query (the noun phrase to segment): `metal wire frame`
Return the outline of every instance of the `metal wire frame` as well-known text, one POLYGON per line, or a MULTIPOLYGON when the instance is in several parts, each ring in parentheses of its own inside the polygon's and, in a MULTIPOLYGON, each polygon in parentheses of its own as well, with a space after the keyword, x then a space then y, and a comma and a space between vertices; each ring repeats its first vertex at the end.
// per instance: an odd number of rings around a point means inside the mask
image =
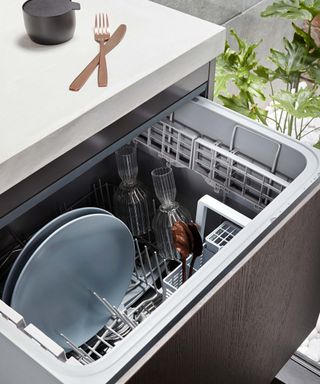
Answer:
POLYGON ((152 245, 143 245, 141 251, 141 244, 135 238, 136 252, 134 271, 129 287, 123 301, 119 308, 112 305, 105 297, 101 297, 97 292, 91 291, 92 295, 98 300, 105 309, 107 314, 111 314, 111 318, 101 331, 86 343, 79 347, 69 338, 65 334, 60 334, 72 350, 69 356, 73 356, 80 362, 85 365, 90 363, 100 358, 108 353, 160 305, 164 299, 162 273, 168 270, 168 266, 165 260, 159 258, 152 245), (149 293, 149 297, 143 300, 140 299, 147 293, 149 293))

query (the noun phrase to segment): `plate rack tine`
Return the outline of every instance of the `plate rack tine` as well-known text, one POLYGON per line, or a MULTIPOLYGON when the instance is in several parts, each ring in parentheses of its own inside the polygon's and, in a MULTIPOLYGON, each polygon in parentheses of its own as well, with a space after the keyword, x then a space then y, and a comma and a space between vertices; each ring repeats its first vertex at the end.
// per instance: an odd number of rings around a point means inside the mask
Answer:
POLYGON ((100 296, 95 292, 91 291, 96 298, 107 308, 109 312, 113 314, 117 319, 121 321, 132 329, 134 329, 135 328, 137 324, 136 324, 123 312, 119 310, 114 306, 110 303, 104 298, 100 296))
MULTIPOLYGON (((140 249, 139 244, 137 239, 135 239, 136 248, 138 256, 141 266, 141 268, 145 284, 147 288, 149 285, 148 279, 146 273, 144 265, 143 260, 140 249)), ((139 275, 138 278, 140 279, 139 275)))
POLYGON ((159 262, 158 256, 156 251, 154 251, 154 256, 156 263, 158 274, 162 290, 163 290, 163 283, 162 274, 159 262))
POLYGON ((124 337, 113 329, 111 327, 107 326, 106 325, 106 329, 111 333, 118 337, 120 339, 124 339, 124 337))
POLYGON ((60 335, 65 341, 80 358, 82 361, 83 359, 83 363, 87 364, 93 362, 94 360, 84 351, 80 348, 75 345, 69 338, 64 335, 65 334, 60 333, 60 335))
POLYGON ((150 271, 151 276, 153 284, 153 287, 156 291, 157 289, 156 282, 154 277, 153 270, 149 254, 149 251, 147 246, 144 246, 145 251, 145 255, 147 260, 150 271))

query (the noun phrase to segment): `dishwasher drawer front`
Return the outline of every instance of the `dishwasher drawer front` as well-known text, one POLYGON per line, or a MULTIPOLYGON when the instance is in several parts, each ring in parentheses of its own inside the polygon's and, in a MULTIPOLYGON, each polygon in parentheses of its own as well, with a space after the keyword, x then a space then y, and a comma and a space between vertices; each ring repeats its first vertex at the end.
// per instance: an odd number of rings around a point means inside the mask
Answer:
POLYGON ((320 284, 319 274, 320 268, 320 245, 319 241, 320 225, 320 187, 314 190, 285 218, 180 321, 173 330, 148 353, 144 357, 135 368, 119 381, 131 384, 146 384, 152 382, 159 384, 199 383, 204 384, 269 384, 278 372, 306 337, 315 324, 320 308, 319 300, 320 284))

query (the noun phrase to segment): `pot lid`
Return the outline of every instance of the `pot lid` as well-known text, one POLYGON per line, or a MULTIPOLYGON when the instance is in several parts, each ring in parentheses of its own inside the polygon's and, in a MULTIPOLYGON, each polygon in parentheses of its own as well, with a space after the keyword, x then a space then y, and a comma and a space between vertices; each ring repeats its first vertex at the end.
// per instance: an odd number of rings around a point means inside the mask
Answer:
POLYGON ((35 16, 47 17, 54 16, 58 16, 68 12, 72 10, 80 10, 80 4, 73 2, 69 0, 28 0, 23 6, 23 10, 30 15, 35 16))

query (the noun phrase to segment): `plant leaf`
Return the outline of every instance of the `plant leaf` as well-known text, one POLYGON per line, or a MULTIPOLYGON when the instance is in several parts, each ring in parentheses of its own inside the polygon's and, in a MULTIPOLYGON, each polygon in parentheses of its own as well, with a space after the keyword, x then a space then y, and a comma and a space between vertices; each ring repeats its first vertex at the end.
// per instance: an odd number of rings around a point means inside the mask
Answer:
POLYGON ((307 73, 312 81, 315 83, 320 85, 320 61, 319 63, 309 67, 307 71, 307 73))
POLYGON ((266 125, 267 125, 267 118, 268 114, 267 110, 262 109, 257 106, 255 106, 255 113, 257 117, 257 120, 261 120, 259 121, 266 125))
POLYGON ((256 49, 259 44, 249 44, 238 36, 234 30, 230 30, 230 34, 236 39, 238 47, 236 51, 230 48, 230 44, 226 43, 224 52, 217 60, 216 72, 215 97, 218 97, 219 95, 228 93, 228 87, 229 83, 233 83, 239 90, 239 93, 244 92, 250 103, 254 103, 254 98, 257 97, 265 101, 264 85, 267 80, 258 76, 255 72, 258 62, 256 58, 256 49))
POLYGON ((219 98, 223 103, 224 106, 235 111, 240 113, 246 116, 250 117, 250 110, 247 101, 239 95, 232 95, 231 97, 227 97, 220 95, 219 98))
POLYGON ((227 97, 220 95, 219 97, 222 101, 225 107, 226 107, 244 115, 252 119, 261 121, 263 124, 267 124, 266 120, 267 116, 267 111, 258 107, 257 105, 250 102, 250 95, 247 93, 242 91, 239 95, 234 95, 227 97))
POLYGON ((223 67, 217 62, 217 67, 215 79, 214 89, 215 97, 216 97, 223 92, 227 90, 228 83, 233 80, 235 76, 233 72, 230 72, 226 70, 223 70, 223 67))
POLYGON ((312 7, 306 5, 303 1, 293 0, 281 0, 275 2, 271 5, 266 8, 261 14, 262 17, 266 17, 275 16, 282 17, 287 19, 300 20, 312 20, 313 14, 311 11, 312 7), (302 9, 302 3, 304 6, 302 9))
POLYGON ((288 82, 292 82, 297 75, 306 71, 311 61, 308 50, 305 45, 295 40, 291 42, 287 39, 283 38, 285 51, 281 52, 274 49, 270 49, 270 54, 269 58, 278 68, 278 73, 282 79, 288 82))
POLYGON ((294 28, 296 34, 302 38, 305 44, 309 50, 312 49, 317 49, 317 46, 314 40, 311 36, 310 34, 306 33, 303 29, 299 28, 296 24, 292 23, 292 27, 294 28))
POLYGON ((320 117, 320 96, 317 96, 314 89, 307 88, 303 89, 299 89, 299 91, 295 93, 290 92, 282 90, 277 93, 273 98, 275 103, 275 107, 283 110, 288 112, 290 115, 299 119, 306 118, 313 118, 320 117))
POLYGON ((254 71, 257 75, 258 76, 266 81, 270 81, 273 73, 273 71, 266 67, 261 65, 259 65, 254 71))

